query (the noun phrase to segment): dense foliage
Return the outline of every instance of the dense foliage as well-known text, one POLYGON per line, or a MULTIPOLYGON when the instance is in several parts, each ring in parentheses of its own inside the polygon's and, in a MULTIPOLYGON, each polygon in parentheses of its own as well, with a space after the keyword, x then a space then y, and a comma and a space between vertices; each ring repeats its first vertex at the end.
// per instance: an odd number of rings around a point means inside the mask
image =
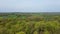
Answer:
POLYGON ((33 14, 0 14, 0 34, 60 34, 60 15, 47 15, 33 14))

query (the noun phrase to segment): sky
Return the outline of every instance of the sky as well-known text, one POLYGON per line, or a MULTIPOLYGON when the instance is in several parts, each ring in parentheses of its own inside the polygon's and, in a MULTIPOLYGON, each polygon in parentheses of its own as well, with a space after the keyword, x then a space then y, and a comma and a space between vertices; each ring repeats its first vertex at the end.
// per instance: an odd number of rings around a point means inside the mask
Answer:
POLYGON ((60 0, 0 0, 0 12, 60 12, 60 0))

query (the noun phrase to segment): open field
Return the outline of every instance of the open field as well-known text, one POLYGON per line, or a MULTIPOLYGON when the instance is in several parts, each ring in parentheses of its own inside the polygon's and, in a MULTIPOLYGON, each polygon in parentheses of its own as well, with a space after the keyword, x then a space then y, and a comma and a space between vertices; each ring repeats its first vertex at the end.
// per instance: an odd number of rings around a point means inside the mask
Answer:
POLYGON ((0 13, 0 34, 60 34, 60 12, 56 13, 0 13))

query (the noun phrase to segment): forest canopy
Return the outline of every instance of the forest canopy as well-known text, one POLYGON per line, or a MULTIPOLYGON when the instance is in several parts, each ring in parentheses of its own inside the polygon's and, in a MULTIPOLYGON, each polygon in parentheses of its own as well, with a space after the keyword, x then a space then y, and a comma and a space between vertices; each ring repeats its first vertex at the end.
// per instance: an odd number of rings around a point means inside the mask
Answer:
POLYGON ((60 34, 60 15, 54 14, 47 14, 33 13, 4 13, 2 14, 1 12, 0 17, 0 34, 60 34))

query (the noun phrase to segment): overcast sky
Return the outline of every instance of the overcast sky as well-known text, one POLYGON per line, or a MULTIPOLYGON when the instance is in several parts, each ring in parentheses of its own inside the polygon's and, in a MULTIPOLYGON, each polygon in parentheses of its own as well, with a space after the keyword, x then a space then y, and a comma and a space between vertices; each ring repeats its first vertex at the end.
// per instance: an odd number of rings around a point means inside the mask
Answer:
POLYGON ((60 0, 0 0, 0 12, 60 12, 60 0))

